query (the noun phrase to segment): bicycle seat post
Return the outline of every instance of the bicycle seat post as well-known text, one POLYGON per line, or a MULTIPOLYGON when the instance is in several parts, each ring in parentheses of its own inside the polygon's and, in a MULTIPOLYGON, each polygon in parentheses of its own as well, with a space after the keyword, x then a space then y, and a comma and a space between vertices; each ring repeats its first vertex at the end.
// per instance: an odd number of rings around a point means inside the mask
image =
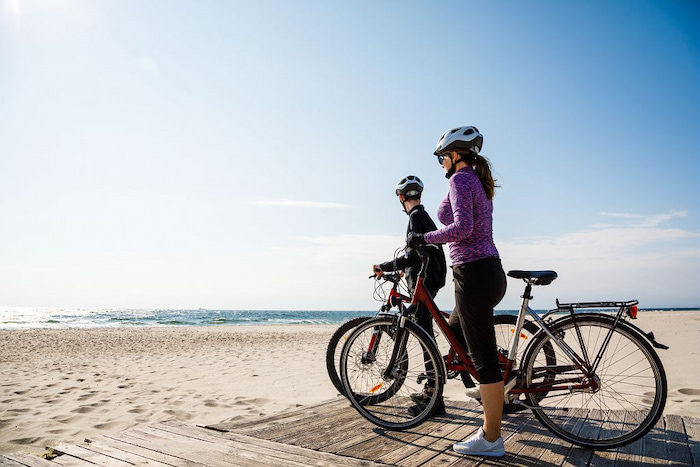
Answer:
POLYGON ((529 301, 535 298, 531 295, 532 289, 532 280, 524 279, 526 283, 524 294, 521 296, 522 300, 521 306, 516 324, 515 329, 509 349, 508 358, 512 360, 514 368, 517 363, 516 359, 520 334, 529 308, 529 301))

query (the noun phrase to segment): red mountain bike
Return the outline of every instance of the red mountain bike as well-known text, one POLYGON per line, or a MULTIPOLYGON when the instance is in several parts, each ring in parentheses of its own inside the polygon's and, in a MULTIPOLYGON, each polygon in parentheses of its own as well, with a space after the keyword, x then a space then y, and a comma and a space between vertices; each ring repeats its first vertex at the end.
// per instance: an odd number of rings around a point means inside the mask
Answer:
MULTIPOLYGON (((521 308, 506 352, 499 352, 505 384, 504 402, 528 407, 543 425, 555 435, 569 442, 591 449, 610 449, 634 442, 650 430, 662 414, 667 394, 667 384, 664 369, 654 348, 668 348, 656 342, 652 333, 645 333, 625 319, 636 318, 638 301, 557 304, 557 308, 541 317, 529 307, 533 286, 550 284, 558 275, 553 271, 509 271, 508 276, 524 280, 526 284, 521 308), (518 361, 518 346, 526 315, 530 316, 539 330, 526 347, 522 361, 518 361), (618 308, 615 314, 577 312, 587 308, 618 308), (555 319, 550 315, 567 313, 555 319)), ((478 376, 467 352, 456 338, 424 286, 428 255, 419 248, 422 265, 410 307, 395 316, 381 316, 364 322, 354 330, 343 347, 340 359, 340 373, 346 396, 362 416, 385 429, 398 430, 415 427, 431 416, 442 394, 448 371, 467 371, 478 381, 478 376), (411 314, 419 302, 426 307, 451 346, 448 356, 442 358, 433 338, 413 321, 411 314), (411 394, 420 393, 426 384, 432 387, 430 400, 416 412, 411 394)))

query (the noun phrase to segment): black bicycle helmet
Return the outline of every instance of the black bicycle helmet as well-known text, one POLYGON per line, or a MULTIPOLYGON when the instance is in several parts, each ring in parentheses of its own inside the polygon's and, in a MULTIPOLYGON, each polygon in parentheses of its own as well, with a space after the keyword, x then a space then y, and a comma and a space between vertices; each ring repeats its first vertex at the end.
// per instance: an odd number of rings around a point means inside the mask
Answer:
POLYGON ((410 175, 405 177, 398 181, 395 187, 395 195, 402 195, 407 198, 412 198, 420 196, 424 188, 424 183, 416 176, 410 175))
POLYGON ((479 153, 483 146, 483 136, 475 126, 463 126, 448 131, 442 135, 438 142, 434 154, 437 155, 448 152, 464 150, 475 154, 479 153))

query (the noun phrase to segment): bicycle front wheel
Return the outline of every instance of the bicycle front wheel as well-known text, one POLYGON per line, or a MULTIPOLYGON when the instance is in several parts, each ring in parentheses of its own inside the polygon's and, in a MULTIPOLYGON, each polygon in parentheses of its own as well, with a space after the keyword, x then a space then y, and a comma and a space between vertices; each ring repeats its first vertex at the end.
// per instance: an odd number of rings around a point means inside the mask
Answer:
POLYGON ((373 318, 368 316, 351 319, 343 323, 334 333, 329 341, 326 352, 326 364, 329 377, 331 381, 341 395, 346 395, 339 375, 339 362, 343 346, 354 329, 362 323, 373 318))
POLYGON ((562 318, 553 325, 552 334, 561 340, 586 362, 584 366, 590 369, 598 355, 602 357, 590 379, 560 346, 543 332, 531 343, 522 366, 526 389, 540 389, 527 394, 528 404, 534 407, 533 413, 547 429, 564 440, 589 449, 611 449, 631 443, 645 435, 655 424, 662 414, 667 394, 667 383, 664 370, 658 355, 642 335, 622 320, 615 326, 613 317, 588 314, 562 318), (556 357, 553 365, 551 355, 553 349, 556 357), (587 387, 592 379, 596 383, 591 387, 587 387))
POLYGON ((365 322, 358 326, 348 339, 341 354, 340 371, 346 396, 361 415, 372 423, 389 430, 401 430, 417 426, 431 415, 442 396, 445 378, 444 364, 434 341, 421 327, 407 320, 403 329, 397 329, 395 320, 390 318, 377 318, 365 322), (395 351, 397 356, 394 363, 390 368, 391 356, 395 351), (422 394, 426 394, 425 398, 418 398, 422 394))

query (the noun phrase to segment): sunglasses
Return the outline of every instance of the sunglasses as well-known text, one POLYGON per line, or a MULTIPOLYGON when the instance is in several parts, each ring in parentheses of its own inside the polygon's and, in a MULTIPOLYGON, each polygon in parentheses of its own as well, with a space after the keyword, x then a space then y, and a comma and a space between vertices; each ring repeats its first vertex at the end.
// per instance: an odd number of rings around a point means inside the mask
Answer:
POLYGON ((446 153, 442 153, 437 155, 437 159, 440 165, 442 165, 445 158, 450 156, 450 155, 446 153))

